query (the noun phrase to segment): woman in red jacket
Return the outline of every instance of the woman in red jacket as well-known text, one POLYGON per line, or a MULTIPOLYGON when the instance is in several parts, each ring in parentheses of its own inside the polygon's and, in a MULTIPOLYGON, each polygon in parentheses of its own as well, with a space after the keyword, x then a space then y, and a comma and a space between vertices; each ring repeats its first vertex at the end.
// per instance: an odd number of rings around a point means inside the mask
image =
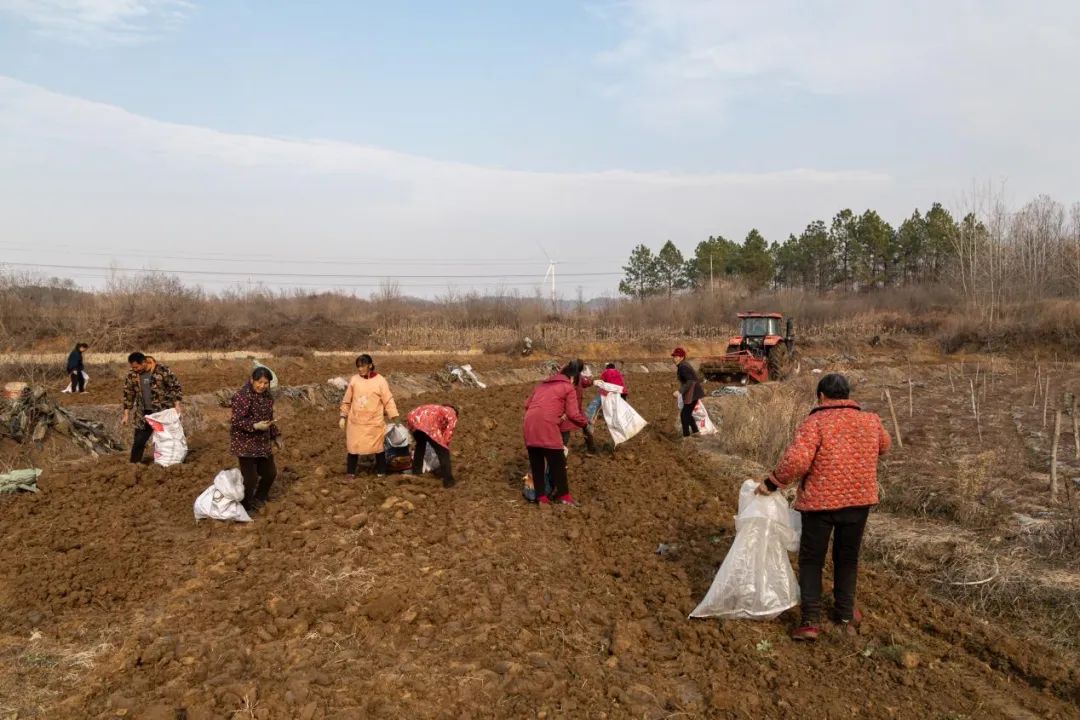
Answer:
POLYGON ((537 501, 541 504, 549 504, 551 500, 567 505, 576 505, 569 491, 567 475, 566 458, 563 451, 563 440, 560 428, 564 420, 578 428, 584 428, 588 423, 581 409, 576 386, 584 364, 579 360, 573 360, 558 373, 548 378, 538 385, 525 403, 524 438, 528 452, 531 472, 534 479, 543 479, 549 469, 552 486, 551 497, 540 494, 537 501))
POLYGON ((795 507, 802 515, 802 529, 799 553, 799 576, 803 624, 791 634, 794 640, 815 641, 820 633, 822 576, 831 535, 834 570, 834 598, 833 619, 844 633, 855 634, 862 619, 855 602, 860 547, 870 508, 879 502, 877 475, 878 458, 890 449, 891 439, 877 414, 862 411, 859 405, 849 399, 850 389, 847 379, 840 374, 828 374, 822 378, 817 387, 819 403, 797 430, 794 439, 772 474, 759 485, 758 494, 765 494, 794 486, 798 487, 795 507))

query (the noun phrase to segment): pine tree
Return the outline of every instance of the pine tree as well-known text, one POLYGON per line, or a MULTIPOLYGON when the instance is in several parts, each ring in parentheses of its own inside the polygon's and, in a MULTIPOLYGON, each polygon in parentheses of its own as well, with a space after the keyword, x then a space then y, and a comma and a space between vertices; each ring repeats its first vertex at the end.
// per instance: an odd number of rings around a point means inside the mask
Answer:
POLYGON ((668 240, 662 247, 656 257, 655 265, 658 284, 667 294, 669 298, 673 295, 675 291, 684 289, 690 286, 690 281, 687 264, 682 254, 672 241, 668 240))
POLYGON ((774 263, 767 243, 758 230, 752 229, 748 234, 736 257, 736 271, 749 285, 754 291, 765 287, 772 281, 775 269, 774 263))
POLYGON ((651 249, 643 244, 639 244, 632 251, 627 265, 623 267, 625 275, 619 286, 619 292, 643 302, 648 297, 657 293, 660 288, 657 260, 651 249))

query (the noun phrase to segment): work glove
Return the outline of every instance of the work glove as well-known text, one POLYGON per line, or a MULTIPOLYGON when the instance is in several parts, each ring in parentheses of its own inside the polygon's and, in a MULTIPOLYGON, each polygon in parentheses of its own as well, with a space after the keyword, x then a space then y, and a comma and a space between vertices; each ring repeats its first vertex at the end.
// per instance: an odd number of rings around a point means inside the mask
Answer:
POLYGON ((253 424, 253 428, 257 431, 262 432, 268 430, 271 426, 271 421, 260 421, 253 424))
POLYGON ((339 428, 343 430, 346 428, 346 418, 342 417, 339 421, 339 428))

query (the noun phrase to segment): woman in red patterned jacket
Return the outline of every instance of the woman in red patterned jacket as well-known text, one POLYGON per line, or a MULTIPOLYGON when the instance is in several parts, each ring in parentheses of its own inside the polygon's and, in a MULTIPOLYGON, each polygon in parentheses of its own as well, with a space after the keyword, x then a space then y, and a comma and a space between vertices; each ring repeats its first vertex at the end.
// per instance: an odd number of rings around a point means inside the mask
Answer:
POLYGON ((452 405, 440 405, 430 404, 419 406, 407 415, 407 423, 414 436, 415 448, 411 473, 415 475, 421 474, 426 450, 430 443, 439 461, 439 470, 444 488, 453 487, 456 483, 452 470, 449 448, 460 414, 458 408, 452 405))
POLYGON ((802 514, 802 533, 799 552, 799 576, 803 623, 791 634, 794 640, 815 641, 820 633, 822 573, 831 534, 833 540, 834 598, 833 620, 847 633, 855 634, 862 617, 855 605, 858 562, 862 538, 870 508, 879 502, 877 476, 878 458, 890 449, 891 440, 878 415, 862 411, 858 404, 849 400, 850 388, 846 377, 828 373, 817 386, 819 404, 799 427, 792 443, 772 474, 758 486, 758 493, 763 494, 798 485, 796 508, 802 514))
POLYGON ((267 501, 270 488, 277 474, 273 456, 273 445, 280 446, 279 432, 274 422, 274 400, 268 390, 273 376, 268 368, 256 367, 250 379, 233 397, 231 402, 230 449, 237 457, 244 483, 245 492, 242 505, 249 512, 261 509, 267 501))

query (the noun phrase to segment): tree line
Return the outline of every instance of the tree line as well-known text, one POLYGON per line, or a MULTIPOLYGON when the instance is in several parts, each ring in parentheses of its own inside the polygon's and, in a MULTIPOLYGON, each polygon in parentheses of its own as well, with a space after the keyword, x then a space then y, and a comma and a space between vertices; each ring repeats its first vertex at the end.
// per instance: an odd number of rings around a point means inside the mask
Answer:
POLYGON ((782 242, 769 243, 755 228, 739 243, 718 235, 699 242, 688 259, 669 239, 656 254, 643 243, 632 249, 619 289, 622 294, 643 301, 649 297, 691 289, 708 289, 735 278, 752 290, 771 288, 796 288, 823 293, 839 289, 851 291, 944 282, 957 283, 962 294, 976 302, 1002 302, 1010 296, 1042 297, 1080 294, 1080 202, 1067 213, 1064 206, 1042 195, 1015 212, 1008 212, 999 196, 991 191, 973 192, 960 219, 938 202, 924 212, 917 209, 895 228, 871 208, 859 214, 847 208, 835 214, 830 222, 815 220, 782 242))

